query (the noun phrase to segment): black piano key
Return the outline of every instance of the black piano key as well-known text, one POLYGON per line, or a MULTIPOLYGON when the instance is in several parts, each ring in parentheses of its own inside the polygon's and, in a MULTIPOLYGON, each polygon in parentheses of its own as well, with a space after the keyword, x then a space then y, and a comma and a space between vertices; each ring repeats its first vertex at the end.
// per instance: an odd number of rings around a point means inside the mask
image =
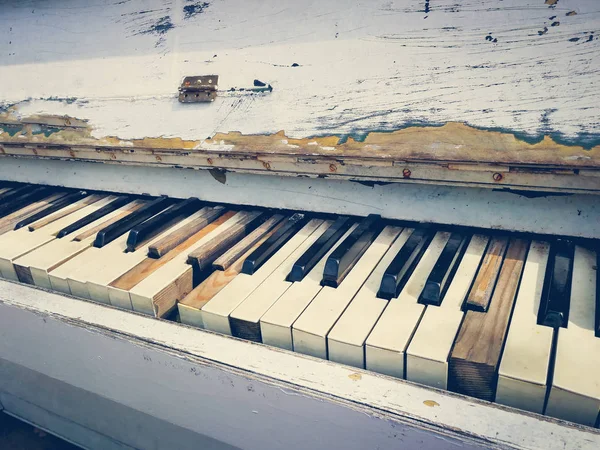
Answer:
POLYGON ((377 297, 389 300, 398 296, 421 258, 426 248, 429 241, 433 238, 434 232, 427 228, 421 228, 414 231, 392 261, 384 273, 377 297))
POLYGON ((192 197, 177 204, 131 229, 128 236, 127 243, 127 252, 135 251, 139 245, 157 235, 178 220, 182 219, 190 215, 199 209, 201 203, 198 198, 192 197))
POLYGON ((566 326, 568 318, 568 313, 570 302, 570 297, 574 252, 574 244, 566 240, 557 240, 551 247, 549 266, 546 275, 546 282, 543 291, 539 314, 538 318, 541 324, 556 328, 566 326))
POLYGON ((460 260, 461 251, 465 246, 466 240, 465 236, 459 233, 452 233, 449 239, 428 278, 419 299, 419 303, 431 305, 440 306, 446 290, 451 282, 460 260))
POLYGON ((0 203, 0 218, 4 217, 42 198, 51 194, 55 189, 41 186, 36 186, 31 189, 25 190, 19 195, 0 203))
POLYGON ((257 270, 276 252, 288 241, 288 239, 304 226, 308 222, 308 218, 304 214, 296 213, 291 216, 281 227, 262 244, 244 260, 241 272, 245 274, 251 275, 257 270))
POLYGON ((166 197, 161 197, 152 201, 140 209, 99 231, 94 242, 94 247, 101 248, 139 224, 173 204, 174 200, 166 197))
POLYGON ((7 191, 0 194, 0 202, 4 202, 4 199, 12 195, 12 193, 14 193, 17 188, 13 187, 9 187, 9 188, 7 191))
POLYGON ((16 186, 4 193, 0 194, 0 200, 3 204, 6 202, 12 201, 13 199, 30 191, 36 187, 28 184, 23 186, 16 186))
POLYGON ((330 254, 325 263, 323 274, 322 285, 336 287, 340 284, 348 273, 383 229, 383 223, 379 215, 370 215, 362 221, 343 242, 330 254))
POLYGON ((134 197, 126 196, 121 196, 95 211, 76 221, 59 231, 56 238, 61 238, 99 219, 132 201, 134 197))
POLYGON ((301 281, 310 271, 347 231, 354 221, 348 216, 341 216, 336 220, 316 242, 312 244, 310 248, 295 262, 287 278, 288 281, 295 282, 301 281))
POLYGON ((17 223, 13 229, 16 230, 35 222, 59 210, 72 203, 74 203, 89 195, 84 191, 79 191, 73 193, 67 194, 54 201, 42 210, 17 223))

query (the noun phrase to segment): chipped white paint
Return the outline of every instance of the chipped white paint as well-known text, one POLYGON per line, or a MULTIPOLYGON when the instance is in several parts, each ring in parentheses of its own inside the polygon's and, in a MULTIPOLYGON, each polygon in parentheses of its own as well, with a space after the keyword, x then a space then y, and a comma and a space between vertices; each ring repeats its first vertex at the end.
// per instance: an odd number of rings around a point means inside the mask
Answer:
POLYGON ((138 2, 67 0, 56 6, 10 0, 0 4, 0 78, 3 84, 0 104, 16 104, 20 114, 64 114, 89 120, 96 136, 117 136, 123 139, 151 136, 172 136, 199 140, 217 132, 238 131, 248 134, 286 132, 286 136, 299 137, 396 129, 411 123, 442 123, 459 120, 479 127, 507 129, 534 137, 549 132, 577 142, 599 135, 600 112, 595 102, 600 93, 598 24, 600 5, 596 0, 563 0, 555 5, 546 5, 544 0, 431 0, 380 0, 358 4, 345 0, 299 2, 292 0, 269 0, 259 3, 237 0, 207 1, 205 7, 191 12, 182 7, 201 3, 153 0, 138 2), (177 88, 184 75, 218 73, 220 96, 211 104, 179 104, 176 98, 177 88), (255 78, 273 86, 273 92, 249 92, 255 78))

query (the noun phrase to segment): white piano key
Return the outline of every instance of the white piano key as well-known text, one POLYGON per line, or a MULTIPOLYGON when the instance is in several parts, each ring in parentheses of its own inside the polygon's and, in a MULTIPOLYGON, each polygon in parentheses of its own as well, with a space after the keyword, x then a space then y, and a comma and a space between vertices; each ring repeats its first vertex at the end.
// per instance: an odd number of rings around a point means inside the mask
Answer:
POLYGON ((549 256, 550 246, 548 242, 533 241, 530 247, 520 284, 506 341, 499 369, 499 376, 495 401, 499 403, 542 414, 543 410, 547 388, 547 381, 553 337, 553 329, 536 323, 540 304, 547 264, 549 256))
POLYGON ((367 369, 393 376, 403 378, 405 370, 404 359, 404 353, 425 309, 424 305, 418 303, 418 299, 424 287, 428 277, 450 237, 451 233, 447 232, 437 232, 398 298, 390 300, 386 308, 367 339, 365 351, 367 369))
POLYGON ((139 201, 135 201, 111 212, 83 227, 75 232, 60 239, 56 239, 15 260, 14 264, 28 268, 30 270, 33 281, 35 285, 43 288, 52 289, 48 274, 53 269, 59 266, 64 262, 87 250, 93 243, 95 235, 91 235, 79 241, 72 240, 74 237, 93 229, 102 224, 131 210, 131 208, 139 204, 139 201))
MULTIPOLYGON (((149 246, 186 225, 199 217, 203 214, 204 208, 191 215, 180 220, 163 231, 143 245, 138 247, 134 252, 121 253, 113 257, 102 260, 101 265, 86 281, 89 294, 92 300, 104 303, 110 303, 109 290, 109 284, 116 279, 140 263, 148 257, 149 246)), ((126 306, 131 305, 127 301, 126 306)))
MULTIPOLYGON (((55 239, 58 232, 63 228, 97 210, 115 198, 111 196, 104 197, 95 196, 101 200, 89 204, 93 199, 87 198, 79 200, 76 204, 85 203, 86 206, 44 226, 31 233, 26 226, 18 230, 11 231, 0 236, 0 271, 3 277, 12 280, 18 281, 18 277, 12 263, 13 260, 55 239)), ((54 214, 58 214, 63 210, 72 208, 73 204, 67 206, 54 214)))
POLYGON ((229 316, 233 310, 257 288, 276 268, 321 225, 322 219, 312 219, 301 229, 296 233, 273 255, 252 275, 241 273, 202 308, 201 312, 203 325, 207 329, 225 334, 231 334, 231 329, 229 321, 229 316))
POLYGON ((147 277, 130 290, 130 294, 133 310, 155 316, 161 317, 173 308, 175 304, 171 290, 178 296, 179 292, 183 291, 182 298, 192 290, 193 267, 187 263, 188 255, 245 218, 256 215, 257 211, 241 211, 206 235, 184 252, 181 253, 147 277))
POLYGON ((259 286, 234 309, 230 315, 230 324, 247 331, 247 333, 238 334, 233 329, 234 335, 248 339, 254 340, 258 340, 260 333, 260 327, 259 323, 260 319, 280 296, 285 293, 293 283, 286 279, 294 264, 302 255, 331 225, 333 221, 329 220, 325 220, 321 224, 313 233, 292 252, 283 263, 267 277, 259 286))
POLYGON ((580 246, 575 246, 570 306, 567 328, 559 328, 558 333, 557 345, 552 383, 545 413, 551 416, 590 426, 594 426, 600 410, 600 339, 594 335, 597 267, 596 252, 580 246))
POLYGON ((406 379, 419 383, 447 390, 448 370, 448 359, 454 341, 464 315, 461 308, 473 281, 485 252, 490 237, 482 235, 474 235, 471 239, 454 277, 439 307, 428 305, 406 352, 407 359, 406 379))
POLYGON ((123 252, 126 247, 126 237, 121 236, 102 248, 91 247, 86 250, 75 257, 65 262, 56 268, 48 272, 48 276, 53 290, 71 295, 71 290, 68 281, 69 277, 74 278, 80 272, 84 272, 89 270, 101 256, 100 255, 104 253, 112 253, 123 252))
POLYGON ((349 229, 323 257, 304 278, 302 281, 294 283, 263 316, 260 321, 262 339, 263 343, 285 349, 293 351, 292 326, 308 305, 316 296, 322 288, 321 282, 324 268, 326 261, 329 256, 345 238, 349 236, 358 224, 353 224, 349 229))
POLYGON ((364 353, 364 343, 388 303, 386 299, 377 298, 377 294, 380 287, 383 275, 387 268, 411 235, 414 229, 406 228, 400 234, 382 258, 365 283, 354 297, 349 305, 327 336, 328 356, 330 360, 352 366, 361 368, 365 368, 364 353))
POLYGON ((67 281, 70 293, 75 296, 87 299, 91 299, 86 281, 103 268, 104 261, 112 259, 117 259, 120 255, 124 255, 127 248, 127 232, 101 248, 92 247, 88 251, 83 253, 82 256, 86 256, 85 260, 74 261, 75 266, 66 276, 67 281))
POLYGON ((322 358, 327 360, 327 335, 352 299, 367 279, 373 270, 401 232, 402 228, 387 226, 365 252, 340 285, 336 288, 325 286, 292 326, 294 351, 322 358))

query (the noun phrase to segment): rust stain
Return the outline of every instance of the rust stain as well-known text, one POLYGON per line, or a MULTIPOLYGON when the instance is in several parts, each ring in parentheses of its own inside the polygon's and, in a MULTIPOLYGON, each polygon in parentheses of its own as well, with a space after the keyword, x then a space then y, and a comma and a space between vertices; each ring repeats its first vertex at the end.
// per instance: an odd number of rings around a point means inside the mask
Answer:
POLYGON ((566 16, 572 16, 577 15, 577 12, 573 10, 571 12, 570 10, 567 14, 566 12, 566 16))
MULTIPOLYGON (((172 154, 180 156, 207 153, 218 153, 226 157, 255 157, 259 155, 303 156, 335 158, 364 158, 393 161, 441 161, 454 163, 550 165, 565 168, 600 168, 600 144, 588 150, 578 145, 569 145, 558 143, 548 136, 535 144, 518 139, 513 133, 477 129, 463 123, 449 122, 442 126, 420 127, 410 127, 391 132, 370 132, 362 142, 349 138, 343 143, 338 136, 288 138, 282 130, 274 134, 258 135, 244 135, 239 132, 217 133, 210 139, 186 140, 176 137, 150 137, 127 140, 115 136, 93 137, 91 124, 86 124, 85 128, 62 128, 46 133, 34 132, 34 127, 39 130, 39 124, 66 118, 36 116, 18 121, 10 112, 0 113, 0 123, 10 123, 20 126, 18 130, 0 131, 0 142, 21 145, 25 144, 91 146, 98 151, 116 152, 118 161, 119 152, 130 153, 133 148, 143 150, 155 155, 159 151, 162 156, 172 154), (33 119, 41 121, 33 124, 33 119)), ((264 160, 263 165, 268 171, 271 164, 264 160)), ((79 119, 69 118, 70 122, 84 123, 79 119)))
POLYGON ((358 381, 362 379, 362 375, 358 373, 354 373, 347 376, 354 381, 358 381))
POLYGON ((545 0, 545 4, 550 5, 555 5, 557 4, 559 0, 545 0))
POLYGON ((430 400, 426 400, 422 402, 424 403, 423 404, 429 407, 441 406, 436 401, 430 400))

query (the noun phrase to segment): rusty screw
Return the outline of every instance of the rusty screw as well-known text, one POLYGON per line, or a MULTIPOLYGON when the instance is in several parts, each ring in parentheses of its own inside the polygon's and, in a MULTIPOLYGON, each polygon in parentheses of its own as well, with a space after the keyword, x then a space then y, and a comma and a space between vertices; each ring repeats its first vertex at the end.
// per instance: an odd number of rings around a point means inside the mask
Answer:
POLYGON ((503 175, 500 173, 494 173, 493 177, 494 181, 498 182, 502 180, 503 179, 503 175))
POLYGON ((329 167, 330 172, 336 172, 337 170, 337 168, 335 164, 330 164, 329 167))
POLYGON ((411 170, 407 168, 406 167, 403 171, 403 177, 406 178, 410 178, 411 174, 411 170))
POLYGON ((270 170, 271 168, 270 163, 266 162, 262 162, 262 166, 263 165, 265 169, 270 170))

